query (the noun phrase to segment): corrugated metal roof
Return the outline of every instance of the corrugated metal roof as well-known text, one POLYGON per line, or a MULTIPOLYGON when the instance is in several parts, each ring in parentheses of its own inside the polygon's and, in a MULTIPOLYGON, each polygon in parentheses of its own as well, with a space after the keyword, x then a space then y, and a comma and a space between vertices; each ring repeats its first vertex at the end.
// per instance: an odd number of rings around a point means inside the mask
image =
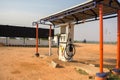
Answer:
POLYGON ((99 14, 99 4, 103 4, 104 8, 103 6, 103 14, 104 18, 112 18, 112 16, 114 17, 118 9, 120 9, 120 4, 118 0, 88 0, 87 2, 80 4, 64 10, 51 15, 43 18, 42 19, 41 18, 39 22, 44 24, 48 22, 50 22, 55 25, 57 25, 70 22, 76 23, 80 23, 84 21, 83 20, 87 22, 89 21, 98 20, 99 14))

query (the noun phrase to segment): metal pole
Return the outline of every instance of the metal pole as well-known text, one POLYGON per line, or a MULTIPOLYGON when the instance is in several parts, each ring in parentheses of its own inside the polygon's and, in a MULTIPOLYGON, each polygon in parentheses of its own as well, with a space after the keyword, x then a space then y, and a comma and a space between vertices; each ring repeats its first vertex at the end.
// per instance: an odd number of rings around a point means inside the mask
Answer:
POLYGON ((100 28, 100 73, 103 73, 103 5, 101 3, 99 6, 99 14, 100 20, 99 19, 100 22, 100 26, 99 24, 100 28))
POLYGON ((118 19, 117 17, 118 22, 117 35, 117 63, 116 68, 119 69, 120 69, 120 10, 118 10, 118 19))
POLYGON ((6 45, 8 45, 8 37, 6 37, 6 45))
POLYGON ((34 54, 38 57, 39 57, 38 48, 38 23, 36 23, 36 54, 34 54))
POLYGON ((51 35, 52 29, 51 31, 52 25, 50 25, 49 34, 49 56, 51 56, 51 35))
POLYGON ((26 38, 24 36, 23 40, 23 44, 25 47, 26 42, 26 38))

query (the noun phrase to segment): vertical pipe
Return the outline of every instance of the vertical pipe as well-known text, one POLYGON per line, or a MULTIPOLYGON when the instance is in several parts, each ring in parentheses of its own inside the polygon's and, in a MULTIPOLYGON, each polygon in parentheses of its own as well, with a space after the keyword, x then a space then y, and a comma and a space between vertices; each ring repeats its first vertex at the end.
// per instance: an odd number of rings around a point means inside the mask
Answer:
POLYGON ((50 25, 49 34, 49 57, 51 54, 51 31, 52 25, 50 25))
POLYGON ((6 45, 8 45, 8 37, 6 37, 6 45))
POLYGON ((23 44, 25 47, 26 42, 26 38, 24 36, 23 40, 23 44))
POLYGON ((40 43, 40 37, 39 39, 39 45, 40 43))
POLYGON ((99 23, 100 29, 100 73, 103 73, 103 5, 101 3, 99 6, 99 11, 100 23, 99 21, 100 25, 99 23))
POLYGON ((118 22, 117 35, 117 63, 116 68, 119 69, 120 69, 120 10, 118 10, 118 19, 117 17, 118 22))
POLYGON ((49 37, 51 37, 51 31, 52 25, 50 25, 49 33, 49 37))
POLYGON ((10 42, 10 41, 9 37, 6 37, 6 45, 9 46, 10 42))
POLYGON ((36 54, 38 54, 38 23, 36 23, 36 54))

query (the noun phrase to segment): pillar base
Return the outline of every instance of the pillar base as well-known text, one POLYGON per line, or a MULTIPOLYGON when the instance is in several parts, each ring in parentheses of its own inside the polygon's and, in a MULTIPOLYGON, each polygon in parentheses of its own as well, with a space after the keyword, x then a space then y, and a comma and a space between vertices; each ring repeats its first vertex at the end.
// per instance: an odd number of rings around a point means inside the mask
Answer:
POLYGON ((120 69, 118 69, 114 68, 113 70, 112 68, 112 73, 116 75, 120 75, 120 69))
POLYGON ((35 56, 38 57, 39 57, 39 53, 35 53, 35 56))
POLYGON ((107 74, 105 73, 96 73, 96 75, 95 80, 107 80, 107 74))

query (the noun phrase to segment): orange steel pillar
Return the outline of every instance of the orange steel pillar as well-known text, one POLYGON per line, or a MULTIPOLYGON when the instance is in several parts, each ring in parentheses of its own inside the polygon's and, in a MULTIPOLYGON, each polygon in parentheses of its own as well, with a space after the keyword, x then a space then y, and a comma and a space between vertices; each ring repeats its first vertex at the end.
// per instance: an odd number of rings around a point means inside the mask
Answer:
POLYGON ((100 23, 100 73, 103 73, 103 6, 101 5, 99 5, 99 11, 100 23))
POLYGON ((118 10, 118 23, 117 36, 117 64, 116 68, 119 69, 120 69, 120 10, 118 10))
POLYGON ((120 10, 118 10, 118 19, 117 17, 118 22, 117 35, 117 63, 116 61, 117 65, 116 63, 116 68, 115 68, 111 71, 115 74, 120 75, 120 10))
POLYGON ((39 57, 38 48, 38 23, 36 23, 36 55, 35 53, 36 57, 39 57))
POLYGON ((50 25, 49 34, 49 57, 51 54, 51 34, 52 30, 50 29, 52 29, 52 25, 50 25))
POLYGON ((99 19, 100 23, 99 21, 100 25, 99 24, 100 28, 100 73, 96 73, 96 75, 95 80, 106 80, 106 75, 107 77, 106 73, 103 72, 103 5, 101 3, 99 6, 99 15, 100 21, 99 19))

